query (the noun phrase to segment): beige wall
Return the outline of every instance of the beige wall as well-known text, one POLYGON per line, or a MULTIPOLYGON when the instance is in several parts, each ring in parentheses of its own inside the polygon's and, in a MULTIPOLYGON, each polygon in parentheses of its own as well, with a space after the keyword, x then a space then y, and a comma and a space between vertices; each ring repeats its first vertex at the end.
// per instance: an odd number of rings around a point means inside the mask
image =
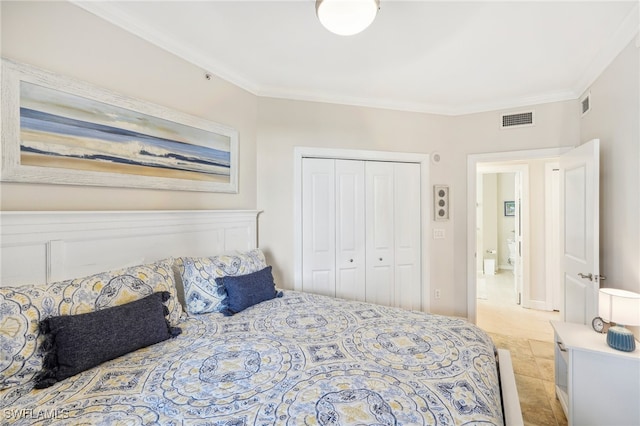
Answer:
POLYGON ((499 126, 500 114, 511 111, 492 111, 456 117, 453 127, 453 139, 455 143, 452 149, 456 149, 457 165, 449 170, 452 184, 457 189, 454 193, 454 206, 457 213, 454 236, 453 253, 448 255, 458 260, 455 269, 440 278, 451 284, 453 294, 451 307, 443 307, 443 312, 467 316, 467 281, 466 268, 459 263, 466 260, 467 246, 467 228, 466 219, 467 201, 466 186, 467 180, 466 167, 467 155, 474 154, 504 152, 572 146, 579 144, 579 113, 577 100, 531 106, 527 108, 517 108, 513 111, 535 109, 535 126, 502 130, 499 126))
POLYGON ((225 81, 215 78, 209 81, 204 78, 204 71, 116 27, 69 3, 57 2, 4 2, 0 3, 2 15, 1 37, 2 43, 2 56, 85 81, 127 96, 148 101, 236 128, 239 132, 240 166, 238 194, 218 194, 195 192, 11 183, 0 183, 0 205, 2 210, 91 210, 255 208, 256 204, 256 126, 257 100, 255 96, 225 81))
MULTIPOLYGON (((450 130, 453 121, 451 117, 320 103, 261 98, 259 102, 258 142, 258 208, 265 211, 260 217, 260 243, 276 266, 274 270, 278 283, 286 288, 293 288, 294 255, 293 246, 294 237, 293 230, 294 147, 298 146, 425 153, 440 151, 443 155, 440 165, 432 165, 432 183, 448 183, 446 169, 454 166, 448 153, 452 145, 450 130)), ((445 271, 455 269, 454 260, 445 254, 452 252, 451 237, 443 240, 432 240, 431 251, 437 262, 432 262, 431 279, 437 278, 441 267, 445 271)), ((445 229, 447 235, 451 235, 454 229, 451 222, 440 222, 438 226, 445 229)), ((448 294, 449 282, 440 282, 439 287, 448 294)))
POLYGON ((534 149, 577 145, 579 141, 579 114, 577 101, 560 102, 535 106, 537 126, 507 130, 499 130, 500 111, 453 117, 308 102, 261 98, 259 102, 258 123, 258 208, 265 211, 260 218, 260 243, 271 260, 277 265, 276 276, 279 284, 287 288, 293 288, 294 253, 293 248, 293 152, 295 146, 322 147, 431 153, 439 151, 442 160, 430 168, 430 184, 449 184, 451 189, 451 221, 438 223, 438 228, 445 229, 446 239, 431 240, 430 280, 432 289, 441 288, 441 300, 430 299, 433 312, 467 316, 467 300, 466 247, 467 242, 466 211, 467 158, 468 154, 534 149))
POLYGON ((590 87, 592 109, 580 121, 581 138, 582 143, 594 138, 599 138, 601 142, 600 215, 600 271, 607 279, 602 286, 627 289, 631 291, 640 292, 640 113, 640 51, 634 39, 590 87))

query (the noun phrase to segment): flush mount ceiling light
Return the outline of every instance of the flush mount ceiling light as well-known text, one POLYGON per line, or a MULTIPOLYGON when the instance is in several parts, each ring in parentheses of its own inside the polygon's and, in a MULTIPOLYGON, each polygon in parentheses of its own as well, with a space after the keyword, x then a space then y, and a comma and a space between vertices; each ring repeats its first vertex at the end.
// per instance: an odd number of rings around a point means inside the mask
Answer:
POLYGON ((328 30, 336 34, 346 36, 357 34, 365 29, 372 23, 375 18, 380 6, 379 0, 316 0, 316 13, 321 24, 328 30))

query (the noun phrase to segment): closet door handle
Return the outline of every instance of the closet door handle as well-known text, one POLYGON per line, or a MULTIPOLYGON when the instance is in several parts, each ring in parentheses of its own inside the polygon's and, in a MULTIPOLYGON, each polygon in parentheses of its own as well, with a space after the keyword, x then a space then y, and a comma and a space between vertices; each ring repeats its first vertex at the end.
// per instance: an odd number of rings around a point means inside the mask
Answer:
POLYGON ((379 261, 382 261, 384 259, 381 257, 380 256, 379 261))
POLYGON ((355 261, 353 259, 349 259, 349 262, 352 263, 355 261))

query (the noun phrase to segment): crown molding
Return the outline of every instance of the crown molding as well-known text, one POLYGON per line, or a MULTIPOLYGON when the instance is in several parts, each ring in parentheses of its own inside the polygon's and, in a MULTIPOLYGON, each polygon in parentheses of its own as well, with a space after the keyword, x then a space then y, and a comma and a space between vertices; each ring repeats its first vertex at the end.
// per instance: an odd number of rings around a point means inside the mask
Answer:
POLYGON ((573 89, 577 96, 581 97, 595 81, 634 38, 639 36, 640 22, 640 2, 636 4, 621 24, 616 32, 610 38, 589 65, 581 77, 576 83, 573 89))
POLYGON ((294 90, 287 88, 277 87, 270 87, 258 91, 258 96, 268 98, 282 99, 296 101, 314 102, 352 106, 394 110, 410 112, 429 113, 443 115, 455 115, 455 108, 446 105, 419 103, 421 102, 406 102, 387 99, 347 96, 342 94, 334 93, 298 90, 294 90))
POLYGON ((568 90, 564 91, 552 92, 538 95, 515 98, 507 98, 489 103, 466 105, 458 109, 454 115, 465 115, 500 110, 511 110, 517 108, 524 108, 542 104, 558 102, 573 101, 577 99, 577 94, 573 91, 568 90))
POLYGON ((337 104, 453 116, 470 114, 489 111, 509 109, 553 102, 558 102, 578 99, 604 70, 637 34, 639 25, 639 5, 635 5, 618 30, 605 45, 574 86, 568 90, 526 97, 506 98, 487 103, 467 104, 463 106, 399 101, 388 99, 351 97, 335 93, 291 90, 287 88, 263 86, 207 57, 200 52, 174 40, 156 29, 125 13, 113 2, 99 2, 71 0, 73 4, 172 54, 209 72, 257 96, 284 99, 337 104))
POLYGON ((385 99, 348 97, 344 95, 297 91, 279 88, 259 91, 257 96, 298 101, 317 102, 353 106, 432 114, 448 116, 457 116, 499 110, 504 110, 548 103, 576 100, 578 96, 574 91, 563 91, 525 97, 511 98, 506 98, 486 103, 467 104, 461 107, 453 105, 430 104, 414 102, 393 101, 385 99))
POLYGON ((248 79, 209 59, 200 52, 174 40, 156 29, 125 13, 114 2, 98 1, 86 1, 70 0, 71 3, 83 9, 158 47, 171 53, 188 62, 253 94, 257 94, 258 86, 248 79))

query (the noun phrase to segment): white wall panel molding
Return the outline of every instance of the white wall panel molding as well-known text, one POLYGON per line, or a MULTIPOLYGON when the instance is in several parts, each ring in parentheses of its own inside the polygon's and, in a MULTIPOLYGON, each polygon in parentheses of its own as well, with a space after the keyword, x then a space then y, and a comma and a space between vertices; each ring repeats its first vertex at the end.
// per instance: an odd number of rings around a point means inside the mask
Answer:
POLYGON ((260 212, 253 210, 203 210, 199 211, 98 211, 66 212, 2 212, 0 217, 1 257, 0 283, 4 286, 27 284, 39 284, 88 275, 116 268, 151 262, 169 257, 186 256, 209 256, 232 250, 245 250, 257 247, 257 217, 260 212))

